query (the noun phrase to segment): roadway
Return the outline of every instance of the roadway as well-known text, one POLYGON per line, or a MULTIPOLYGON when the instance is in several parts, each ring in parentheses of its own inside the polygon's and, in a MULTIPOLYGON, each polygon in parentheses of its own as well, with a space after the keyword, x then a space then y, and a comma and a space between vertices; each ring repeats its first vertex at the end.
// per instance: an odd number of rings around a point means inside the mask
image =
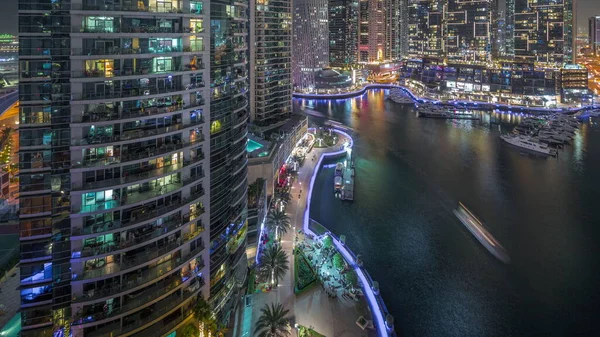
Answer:
MULTIPOLYGON (((19 108, 16 103, 11 105, 8 109, 0 113, 0 131, 7 127, 10 127, 18 130, 19 108)), ((18 132, 12 132, 11 139, 12 137, 12 152, 10 163, 17 163, 18 161, 19 137, 18 132)), ((12 196, 15 196, 18 189, 18 185, 11 182, 9 189, 9 195, 12 198, 9 198, 9 202, 13 202, 12 196)))
POLYGON ((600 57, 582 57, 579 62, 583 64, 583 65, 587 67, 588 71, 591 76, 588 82, 589 89, 596 95, 600 95, 600 57))

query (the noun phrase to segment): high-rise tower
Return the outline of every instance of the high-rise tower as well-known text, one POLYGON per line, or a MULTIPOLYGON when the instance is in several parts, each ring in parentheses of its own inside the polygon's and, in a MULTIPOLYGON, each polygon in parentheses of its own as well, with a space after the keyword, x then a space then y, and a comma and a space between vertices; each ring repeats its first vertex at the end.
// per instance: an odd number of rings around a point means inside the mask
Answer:
POLYGON ((248 0, 210 0, 210 110, 210 286, 210 301, 221 322, 228 319, 239 297, 239 291, 245 280, 247 272, 247 260, 245 256, 247 225, 247 155, 246 148, 248 129, 249 106, 248 97, 248 65, 246 61, 248 56, 248 0))
POLYGON ((329 39, 328 16, 328 0, 296 0, 293 4, 294 8, 292 48, 293 86, 302 89, 314 87, 315 83, 315 73, 323 68, 328 67, 329 63, 329 39))
POLYGON ((449 60, 456 61, 477 61, 481 62, 490 61, 492 54, 492 38, 493 16, 495 0, 447 0, 447 7, 444 32, 445 36, 445 55, 449 60))
POLYGON ((19 0, 20 58, 20 157, 21 301, 22 336, 161 336, 174 330, 180 323, 192 318, 191 309, 199 296, 209 299, 221 319, 226 316, 243 275, 235 272, 243 259, 245 226, 247 86, 245 64, 237 62, 246 49, 247 5, 237 1, 158 0, 19 0))
POLYGON ((523 61, 540 62, 559 65, 563 63, 570 63, 575 61, 575 36, 575 6, 576 0, 514 0, 514 36, 515 58, 523 61))
POLYGON ((332 67, 341 67, 357 63, 358 59, 358 0, 329 0, 328 7, 329 39, 329 62, 332 67))
POLYGON ((291 113, 292 91, 292 68, 291 63, 292 51, 292 0, 250 0, 250 7, 250 64, 250 109, 252 123, 261 126, 268 126, 289 117, 291 113))
POLYGON ((444 36, 443 32, 444 16, 444 1, 436 0, 408 0, 408 53, 410 57, 419 57, 428 56, 443 57, 444 49, 444 36))

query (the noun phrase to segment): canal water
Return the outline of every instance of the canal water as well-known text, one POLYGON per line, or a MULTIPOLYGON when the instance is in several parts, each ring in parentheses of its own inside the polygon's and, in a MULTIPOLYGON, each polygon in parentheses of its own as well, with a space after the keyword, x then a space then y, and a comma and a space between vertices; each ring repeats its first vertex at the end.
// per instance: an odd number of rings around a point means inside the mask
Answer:
POLYGON ((308 110, 311 122, 322 123, 327 119, 338 121, 354 129, 356 163, 355 202, 344 203, 333 197, 333 169, 323 169, 317 178, 311 205, 311 217, 338 235, 346 235, 348 246, 363 257, 365 266, 374 280, 378 281, 385 301, 395 320, 396 331, 402 336, 599 336, 600 293, 600 126, 592 121, 582 125, 571 145, 560 151, 558 158, 544 158, 524 153, 501 142, 499 133, 510 131, 521 116, 484 114, 481 121, 457 121, 417 118, 413 109, 384 100, 384 90, 373 90, 358 98, 330 101, 294 100, 294 111, 308 110), (509 253, 513 263, 506 265, 495 259, 454 216, 452 211, 460 200, 479 217, 509 253))

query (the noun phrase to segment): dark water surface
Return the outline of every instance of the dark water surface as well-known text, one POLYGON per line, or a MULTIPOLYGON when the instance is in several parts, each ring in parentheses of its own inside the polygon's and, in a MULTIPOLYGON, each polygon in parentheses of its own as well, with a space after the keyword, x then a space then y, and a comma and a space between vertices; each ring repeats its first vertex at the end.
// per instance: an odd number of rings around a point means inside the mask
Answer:
MULTIPOLYGON (((354 128, 356 162, 355 203, 343 203, 333 197, 333 170, 325 168, 317 179, 311 206, 311 217, 339 235, 344 234, 351 249, 363 256, 367 268, 374 280, 378 281, 387 306, 396 319, 396 331, 403 336, 600 336, 600 125, 589 123, 583 124, 571 145, 560 151, 558 158, 543 158, 525 154, 501 142, 498 135, 511 129, 520 117, 502 115, 500 124, 490 123, 490 114, 485 114, 482 121, 454 121, 416 118, 412 109, 384 100, 384 91, 370 91, 360 98, 333 101, 295 100, 295 112, 305 106, 354 128), (480 218, 510 254, 513 263, 505 265, 494 258, 452 214, 460 200, 480 218)), ((322 118, 310 117, 315 122, 324 122, 322 118)))

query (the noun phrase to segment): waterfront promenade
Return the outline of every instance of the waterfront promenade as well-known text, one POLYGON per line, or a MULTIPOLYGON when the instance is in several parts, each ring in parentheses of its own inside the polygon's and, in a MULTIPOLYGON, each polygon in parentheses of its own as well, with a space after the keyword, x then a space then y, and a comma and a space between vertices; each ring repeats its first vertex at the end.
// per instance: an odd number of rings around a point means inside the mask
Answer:
MULTIPOLYGON (((557 113, 574 114, 581 111, 595 109, 600 109, 600 104, 596 104, 579 107, 550 108, 529 106, 512 105, 500 103, 492 103, 485 101, 461 100, 452 100, 450 101, 444 101, 441 103, 459 106, 470 107, 474 109, 483 110, 504 110, 520 112, 537 113, 557 113)), ((367 90, 378 89, 388 89, 397 88, 403 90, 415 103, 436 102, 440 101, 431 98, 418 96, 407 87, 397 84, 380 84, 375 83, 371 84, 367 84, 359 90, 344 93, 324 94, 293 93, 293 98, 305 99, 328 100, 346 99, 363 95, 367 90)))
MULTIPOLYGON (((332 298, 328 297, 325 289, 317 285, 299 294, 294 294, 294 259, 293 254, 294 244, 299 229, 303 229, 305 234, 317 236, 308 226, 309 218, 310 187, 314 182, 314 178, 318 172, 324 158, 331 156, 339 156, 344 154, 346 150, 339 150, 344 143, 353 144, 350 135, 338 132, 340 136, 336 145, 328 148, 313 148, 299 170, 297 177, 293 183, 291 195, 292 199, 286 209, 293 229, 283 236, 281 243, 282 247, 290 259, 290 269, 279 283, 278 287, 268 292, 251 295, 251 304, 242 309, 241 315, 238 319, 241 323, 234 336, 252 337, 254 327, 260 315, 260 308, 269 303, 282 303, 284 307, 289 310, 289 315, 293 323, 312 328, 316 331, 328 337, 382 336, 394 336, 385 328, 384 317, 381 307, 380 301, 371 288, 368 278, 362 269, 356 265, 354 255, 341 245, 336 237, 332 235, 337 248, 357 275, 362 285, 363 296, 358 303, 346 300, 340 297, 332 298), (368 319, 372 319, 377 329, 360 329, 356 323, 359 316, 364 316, 368 319), (369 306, 371 318, 363 311, 369 306), (316 160, 311 160, 314 154, 316 160)), ((297 336, 294 328, 291 336, 297 336)))

